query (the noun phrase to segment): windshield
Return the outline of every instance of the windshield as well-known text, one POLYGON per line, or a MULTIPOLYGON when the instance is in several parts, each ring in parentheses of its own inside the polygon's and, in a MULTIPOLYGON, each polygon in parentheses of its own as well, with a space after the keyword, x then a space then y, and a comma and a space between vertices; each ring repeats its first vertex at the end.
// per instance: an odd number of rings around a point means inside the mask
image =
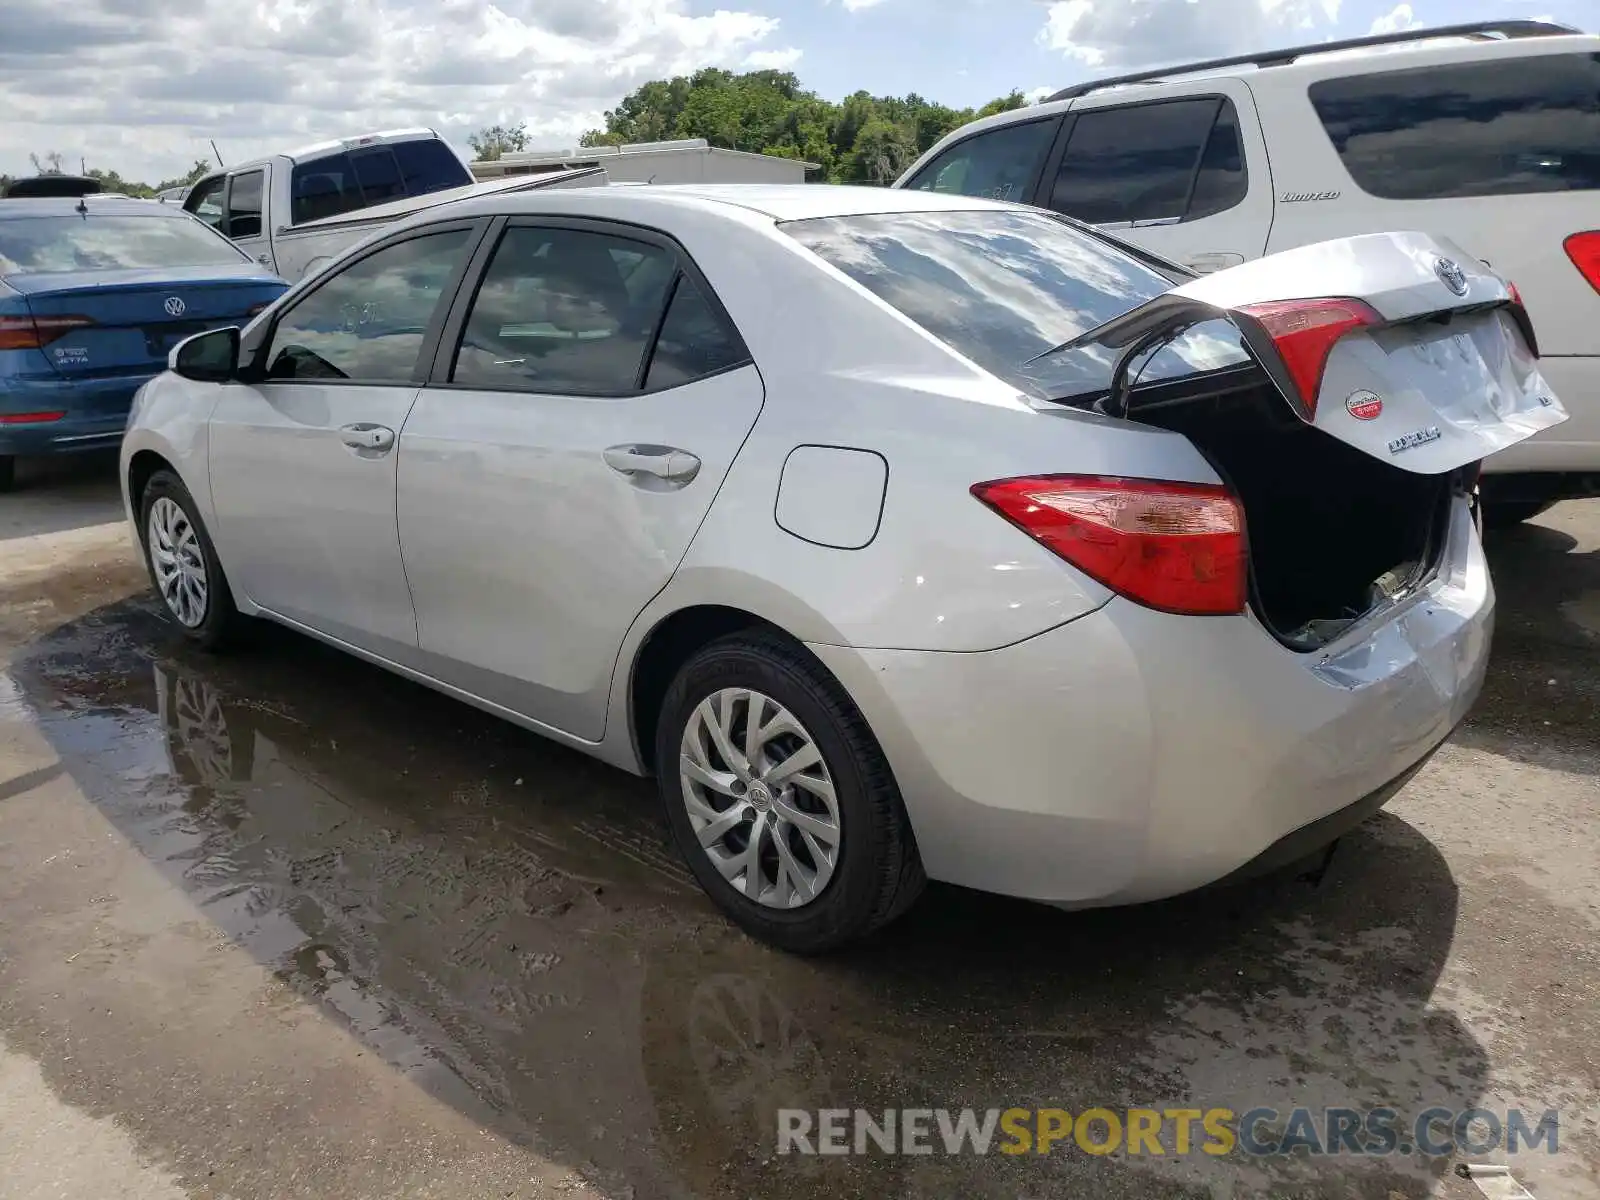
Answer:
POLYGON ((31 273, 233 265, 250 260, 244 254, 190 217, 158 210, 150 215, 102 215, 97 213, 0 218, 0 276, 31 273))
MULTIPOLYGON (((999 377, 1045 399, 1065 399, 1105 389, 1116 355, 1098 345, 1049 354, 1053 348, 1171 289, 1173 281, 1108 242, 1045 213, 998 210, 915 212, 817 219, 785 223, 782 228, 801 243, 962 354, 999 377)), ((1235 328, 1219 320, 1192 328, 1135 369, 1136 383, 1236 365, 1248 359, 1235 328)))

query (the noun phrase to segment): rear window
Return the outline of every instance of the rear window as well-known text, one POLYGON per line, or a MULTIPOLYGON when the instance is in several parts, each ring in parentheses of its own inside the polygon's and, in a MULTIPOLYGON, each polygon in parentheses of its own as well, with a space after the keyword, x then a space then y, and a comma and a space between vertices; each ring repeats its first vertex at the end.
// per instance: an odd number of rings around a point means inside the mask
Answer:
MULTIPOLYGON (((1115 356, 1096 346, 1053 355, 1047 352, 1173 287, 1175 283, 1111 243, 1042 213, 995 211, 901 213, 788 222, 781 227, 802 244, 963 355, 1003 379, 1046 399, 1063 399, 1103 389, 1108 380, 1115 356)), ((1237 364, 1246 360, 1236 332, 1223 322, 1195 327, 1161 351, 1139 373, 1142 382, 1237 364)))
POLYGON ((449 147, 435 137, 419 140, 377 145, 297 164, 291 176, 291 218, 293 225, 329 217, 411 196, 417 196, 471 184, 474 178, 449 147))
POLYGON ((405 182, 407 195, 415 196, 467 185, 475 182, 469 171, 445 143, 435 138, 397 143, 389 147, 394 154, 405 182))
POLYGON ((237 264, 249 258, 190 217, 168 214, 142 216, 91 214, 86 215, 24 217, 0 220, 0 275, 95 270, 168 268, 237 264))
POLYGON ((1354 182, 1371 195, 1391 199, 1425 199, 1584 190, 1600 187, 1600 54, 1564 54, 1392 71, 1320 81, 1309 87, 1311 102, 1354 182))

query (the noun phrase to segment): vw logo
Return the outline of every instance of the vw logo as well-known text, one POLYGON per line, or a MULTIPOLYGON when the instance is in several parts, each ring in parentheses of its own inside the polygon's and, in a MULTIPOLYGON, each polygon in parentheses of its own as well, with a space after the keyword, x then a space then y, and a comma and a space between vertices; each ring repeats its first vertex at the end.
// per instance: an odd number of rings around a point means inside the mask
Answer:
POLYGON ((183 299, 176 296, 172 296, 165 299, 163 306, 165 311, 169 316, 176 317, 183 315, 186 310, 186 305, 183 299))
POLYGON ((1466 296, 1468 289, 1468 283, 1463 269, 1453 260, 1441 257, 1435 261, 1434 268, 1439 278, 1450 291, 1457 296, 1466 296))

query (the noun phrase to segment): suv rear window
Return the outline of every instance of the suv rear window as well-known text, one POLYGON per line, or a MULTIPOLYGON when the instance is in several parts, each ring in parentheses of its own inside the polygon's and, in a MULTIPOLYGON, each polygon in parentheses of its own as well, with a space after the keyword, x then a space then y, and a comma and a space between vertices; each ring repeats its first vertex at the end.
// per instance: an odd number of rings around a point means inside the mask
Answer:
POLYGON ((165 268, 238 264, 249 260, 238 249, 189 217, 177 213, 135 216, 91 214, 87 216, 47 216, 0 219, 0 276, 28 273, 165 268))
POLYGON ((1388 199, 1427 199, 1595 189, 1600 186, 1600 54, 1564 54, 1407 69, 1324 80, 1309 86, 1310 100, 1354 182, 1369 194, 1388 199))
MULTIPOLYGON (((1051 354, 1051 349, 1170 289, 1175 283, 1113 244, 1046 214, 997 210, 912 212, 787 222, 779 228, 961 354, 1001 378, 1046 399, 1066 399, 1103 389, 1108 384, 1112 357, 1098 348, 1051 354)), ((1247 360, 1236 331, 1222 322, 1208 322, 1190 330, 1153 356, 1137 376, 1143 382, 1234 365, 1247 360)))

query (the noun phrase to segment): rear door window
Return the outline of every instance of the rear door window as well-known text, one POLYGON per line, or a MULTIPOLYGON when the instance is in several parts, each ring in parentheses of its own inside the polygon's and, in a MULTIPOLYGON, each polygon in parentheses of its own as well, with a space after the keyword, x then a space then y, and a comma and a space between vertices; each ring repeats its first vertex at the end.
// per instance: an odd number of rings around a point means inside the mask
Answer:
POLYGON ((912 189, 981 197, 1005 201, 1027 202, 1031 182, 1052 141, 1059 122, 1048 119, 1003 126, 968 138, 952 146, 925 166, 906 186, 912 189))
POLYGON ((1050 193, 1049 207, 1087 223, 1103 224, 1194 219, 1229 209, 1244 199, 1247 186, 1236 112, 1230 100, 1213 96, 1088 110, 1077 115, 1050 193))
POLYGON ((1354 183, 1370 194, 1387 199, 1408 200, 1585 190, 1600 187, 1600 54, 1560 54, 1425 67, 1322 80, 1309 86, 1309 98, 1354 183))
POLYGON ((514 226, 506 230, 491 259, 467 317, 450 381, 477 389, 583 395, 622 395, 638 392, 643 358, 662 315, 672 278, 673 255, 656 245, 601 233, 562 228, 514 226), (630 290, 629 279, 644 281, 630 290))
POLYGON ((264 171, 256 170, 231 177, 227 188, 222 230, 228 236, 235 239, 258 237, 263 233, 262 223, 264 171))
POLYGON ((298 164, 294 167, 291 177, 291 223, 297 225, 305 222, 336 216, 362 207, 363 203, 353 164, 349 154, 339 154, 298 164))

